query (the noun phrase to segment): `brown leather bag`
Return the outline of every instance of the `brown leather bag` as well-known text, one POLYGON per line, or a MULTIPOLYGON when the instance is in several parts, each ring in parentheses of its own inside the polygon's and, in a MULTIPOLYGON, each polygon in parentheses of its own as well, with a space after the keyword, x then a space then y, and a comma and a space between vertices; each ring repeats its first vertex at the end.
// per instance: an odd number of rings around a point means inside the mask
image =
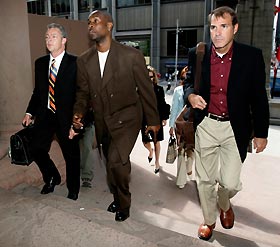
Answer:
MULTIPOLYGON (((175 131, 177 140, 177 144, 180 148, 183 145, 184 148, 194 148, 195 144, 195 133, 193 123, 193 116, 194 112, 192 107, 187 108, 186 104, 178 116, 175 121, 175 131)), ((194 86, 195 91, 198 92, 199 90, 199 86, 201 75, 201 63, 203 59, 205 52, 205 43, 201 42, 197 44, 196 51, 196 72, 194 86)))
POLYGON ((177 142, 177 144, 179 147, 190 148, 194 148, 194 142, 195 144, 194 135, 193 121, 189 119, 185 120, 184 117, 186 115, 191 111, 191 108, 187 108, 187 106, 184 106, 184 107, 178 116, 175 121, 175 130, 177 142))

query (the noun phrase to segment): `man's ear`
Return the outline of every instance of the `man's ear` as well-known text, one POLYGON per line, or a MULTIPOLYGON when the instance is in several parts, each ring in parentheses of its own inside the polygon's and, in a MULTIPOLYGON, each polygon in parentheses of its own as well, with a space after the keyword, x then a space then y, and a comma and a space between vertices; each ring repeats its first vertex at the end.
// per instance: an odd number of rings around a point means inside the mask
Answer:
POLYGON ((67 41, 67 38, 64 37, 62 40, 62 44, 65 45, 67 41))
POLYGON ((112 31, 113 27, 113 23, 109 22, 107 24, 108 31, 112 31))
POLYGON ((234 30, 234 34, 236 34, 238 30, 238 26, 239 28, 238 22, 236 25, 235 23, 234 30))

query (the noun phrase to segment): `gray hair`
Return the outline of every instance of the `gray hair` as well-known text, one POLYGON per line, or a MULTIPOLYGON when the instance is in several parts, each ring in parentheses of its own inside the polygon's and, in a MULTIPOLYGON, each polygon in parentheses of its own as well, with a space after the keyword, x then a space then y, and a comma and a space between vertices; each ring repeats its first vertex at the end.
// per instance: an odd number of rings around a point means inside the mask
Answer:
POLYGON ((65 28, 61 25, 57 23, 52 23, 47 25, 47 29, 55 28, 59 29, 63 38, 66 38, 67 36, 67 34, 65 28))

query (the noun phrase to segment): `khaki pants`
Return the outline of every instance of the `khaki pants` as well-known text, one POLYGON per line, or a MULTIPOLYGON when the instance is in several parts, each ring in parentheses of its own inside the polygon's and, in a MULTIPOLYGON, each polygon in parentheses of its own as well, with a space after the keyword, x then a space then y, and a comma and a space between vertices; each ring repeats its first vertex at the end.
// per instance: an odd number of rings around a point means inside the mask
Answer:
POLYGON ((230 204, 230 200, 242 187, 240 180, 240 175, 242 163, 240 157, 232 129, 230 121, 221 122, 205 117, 204 119, 197 128, 195 136, 195 162, 197 185, 205 224, 211 225, 216 222, 217 214, 217 206, 225 211, 229 210, 230 204))

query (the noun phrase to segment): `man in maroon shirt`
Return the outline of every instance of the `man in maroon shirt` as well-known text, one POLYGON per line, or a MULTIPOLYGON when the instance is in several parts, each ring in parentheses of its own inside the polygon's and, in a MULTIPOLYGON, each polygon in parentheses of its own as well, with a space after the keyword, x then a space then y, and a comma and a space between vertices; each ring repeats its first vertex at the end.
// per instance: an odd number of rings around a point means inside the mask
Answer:
MULTIPOLYGON (((252 132, 254 133, 253 143, 257 153, 262 151, 266 148, 269 123, 269 112, 268 101, 265 86, 265 66, 261 50, 250 46, 234 42, 234 36, 238 30, 238 23, 235 11, 228 7, 221 7, 212 11, 209 17, 211 43, 206 45, 205 54, 202 63, 202 72, 198 92, 192 86, 186 93, 187 104, 191 105, 195 111, 194 119, 195 135, 196 167, 197 183, 204 221, 200 226, 198 232, 198 237, 204 240, 209 240, 216 225, 217 209, 219 209, 221 225, 228 230, 234 226, 234 214, 230 200, 242 187, 240 179, 241 167, 247 155, 247 148, 252 132)), ((191 79, 193 83, 196 69, 195 47, 189 51, 189 66, 191 73, 191 79)))

